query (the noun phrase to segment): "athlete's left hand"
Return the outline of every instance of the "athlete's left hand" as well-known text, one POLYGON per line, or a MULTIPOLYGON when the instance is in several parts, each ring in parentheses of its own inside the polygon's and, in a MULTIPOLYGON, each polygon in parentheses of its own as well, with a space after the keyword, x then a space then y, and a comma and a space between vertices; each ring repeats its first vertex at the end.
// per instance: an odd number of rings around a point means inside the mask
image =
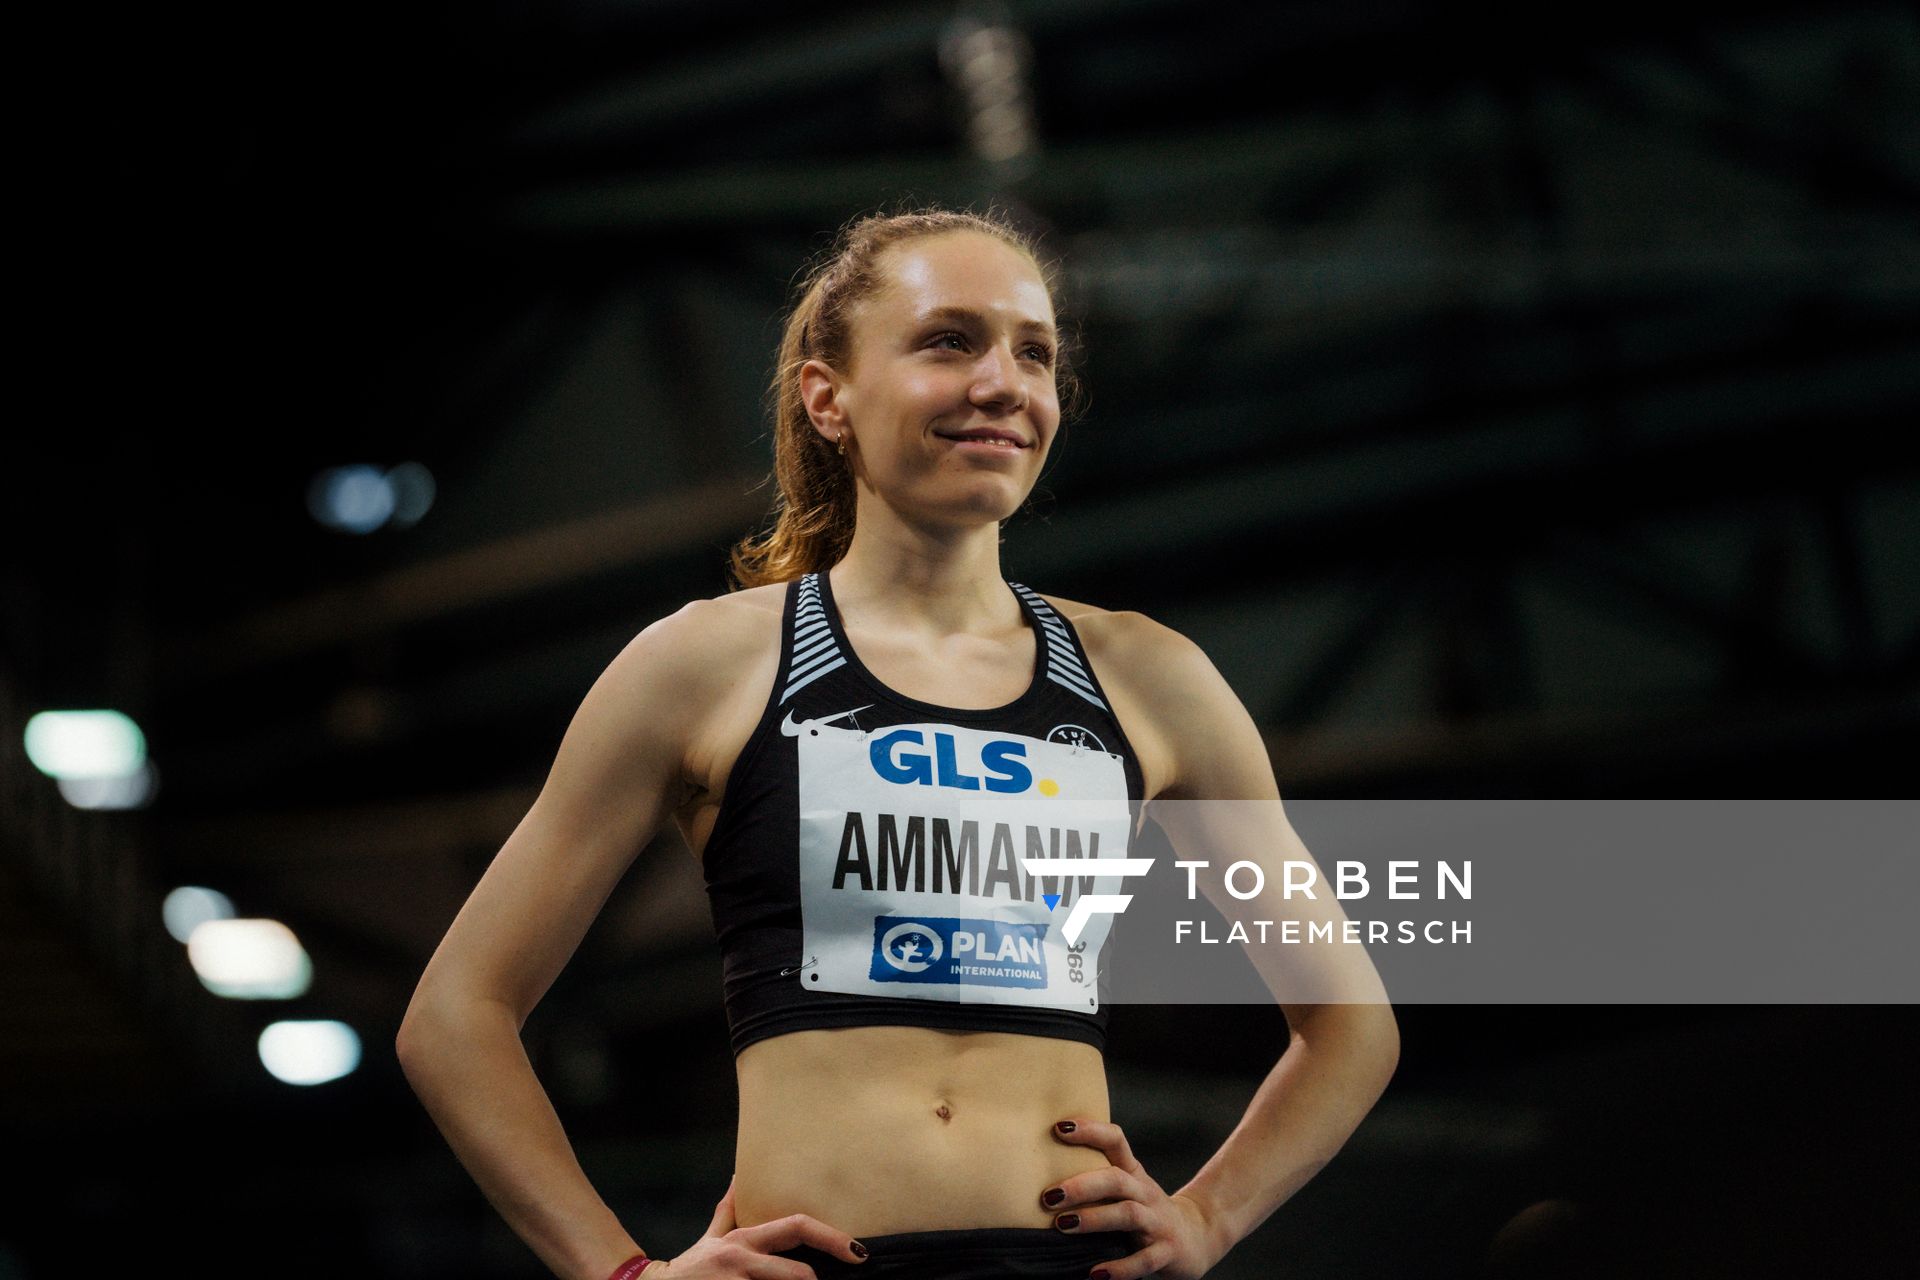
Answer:
POLYGON ((1041 1193, 1041 1205, 1055 1215, 1055 1228, 1071 1234, 1117 1230, 1132 1232, 1141 1248, 1127 1257, 1102 1265, 1089 1274, 1123 1280, 1154 1276, 1169 1280, 1199 1280, 1220 1260, 1233 1242, 1225 1240, 1200 1203, 1187 1195, 1166 1193, 1135 1158, 1119 1125, 1074 1116, 1053 1126, 1055 1141, 1097 1148, 1106 1155, 1110 1167, 1072 1176, 1041 1193))

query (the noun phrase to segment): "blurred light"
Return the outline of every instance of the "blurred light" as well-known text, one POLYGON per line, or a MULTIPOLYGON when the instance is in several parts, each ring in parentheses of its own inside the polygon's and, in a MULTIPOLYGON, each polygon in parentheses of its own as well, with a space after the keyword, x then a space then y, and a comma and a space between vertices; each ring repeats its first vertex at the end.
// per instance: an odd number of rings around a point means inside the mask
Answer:
POLYGON ((205 921, 191 931, 187 943, 189 960, 203 985, 214 994, 237 999, 288 999, 304 994, 311 985, 312 963, 290 928, 278 921, 270 919, 216 919, 205 921))
POLYGON ((60 777, 56 783, 61 795, 74 807, 87 810, 127 810, 143 808, 150 803, 157 791, 159 773, 149 760, 130 775, 91 777, 60 777))
POLYGON ((315 1085, 343 1077, 356 1069, 361 1059, 361 1041, 350 1026, 332 1019, 274 1022, 263 1030, 258 1040, 259 1057, 268 1072, 286 1084, 315 1085))
POLYGON ((406 528, 418 522, 431 507, 437 492, 435 482, 429 470, 422 464, 415 462, 404 462, 388 471, 385 478, 393 495, 393 511, 390 523, 396 528, 406 528))
POLYGON ((1030 168, 1039 145, 1030 81, 1032 46, 1023 33, 1011 26, 1002 5, 954 19, 942 36, 939 60, 964 104, 969 147, 979 159, 1014 170, 1030 168))
POLYGON ((370 465, 356 464, 328 469, 316 475, 309 488, 308 498, 310 513, 322 524, 348 533, 363 534, 373 532, 388 521, 395 509, 394 489, 381 471, 370 465))
POLYGON ((308 510, 320 524, 349 533, 367 534, 389 524, 396 528, 407 528, 418 522, 430 509, 438 490, 429 469, 417 462, 404 462, 384 472, 372 465, 356 464, 327 469, 317 474, 308 488, 308 510))
POLYGON ((230 919, 235 915, 231 900, 217 891, 197 886, 181 886, 166 895, 162 908, 163 920, 169 934, 183 944, 187 942, 197 926, 208 921, 230 919))
POLYGON ((25 748, 32 763, 45 774, 57 778, 79 778, 130 777, 138 772, 146 759, 145 735, 131 719, 116 710, 46 711, 32 716, 25 727, 25 748))

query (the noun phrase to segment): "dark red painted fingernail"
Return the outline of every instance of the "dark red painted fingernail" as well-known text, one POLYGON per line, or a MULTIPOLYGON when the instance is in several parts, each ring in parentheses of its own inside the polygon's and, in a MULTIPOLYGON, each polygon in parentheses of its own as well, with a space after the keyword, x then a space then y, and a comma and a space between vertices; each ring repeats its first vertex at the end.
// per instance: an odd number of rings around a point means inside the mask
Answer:
POLYGON ((864 1259, 869 1256, 869 1252, 865 1246, 857 1241, 852 1241, 849 1246, 850 1250, 859 1258, 864 1259))
POLYGON ((1068 1120, 1064 1120, 1057 1123, 1055 1127, 1057 1131, 1063 1134, 1069 1134, 1075 1131, 1076 1127, 1075 1122, 1068 1120))
POLYGON ((1060 1188, 1046 1190, 1042 1198, 1044 1206, 1051 1207, 1059 1205, 1065 1198, 1065 1191, 1060 1188))
POLYGON ((1067 1213, 1058 1216, 1055 1220, 1055 1224, 1058 1229, 1065 1231, 1072 1230, 1078 1227, 1080 1219, 1076 1213, 1067 1213))
POLYGON ((1110 1273, 1104 1269, 1100 1269, 1091 1273, 1089 1280, 1110 1280, 1110 1273))

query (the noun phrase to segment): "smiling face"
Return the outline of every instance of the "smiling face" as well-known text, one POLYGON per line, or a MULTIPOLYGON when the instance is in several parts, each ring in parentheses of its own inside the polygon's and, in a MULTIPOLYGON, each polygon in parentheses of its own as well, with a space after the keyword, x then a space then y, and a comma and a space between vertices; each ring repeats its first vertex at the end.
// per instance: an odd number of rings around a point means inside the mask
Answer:
POLYGON ((907 240, 884 251, 877 264, 887 284, 853 310, 849 368, 835 380, 822 366, 802 387, 817 428, 830 437, 849 431, 865 484, 896 508, 947 521, 975 523, 1010 516, 1033 488, 1060 422, 1056 367, 1057 336, 1051 299, 1037 266, 1025 254, 990 235, 961 231, 907 240))

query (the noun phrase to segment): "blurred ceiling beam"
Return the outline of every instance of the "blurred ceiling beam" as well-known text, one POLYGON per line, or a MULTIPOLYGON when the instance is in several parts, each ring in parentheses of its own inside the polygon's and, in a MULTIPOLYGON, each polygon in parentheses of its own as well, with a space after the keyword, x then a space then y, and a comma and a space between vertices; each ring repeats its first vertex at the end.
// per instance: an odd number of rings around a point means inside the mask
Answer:
MULTIPOLYGON (((799 96, 856 81, 902 59, 931 58, 965 8, 943 4, 908 3, 826 24, 813 22, 768 32, 765 38, 715 56, 688 58, 588 90, 544 110, 508 133, 509 144, 542 157, 573 149, 602 146, 712 113, 717 103, 731 110, 777 98, 799 96)), ((1037 33, 1114 20, 1130 14, 1177 7, 1175 0, 1013 0, 983 12, 1026 32, 1037 33)))
POLYGON ((671 66, 649 68, 646 73, 587 90, 542 111, 506 134, 511 147, 544 157, 575 148, 601 146, 693 116, 710 114, 718 103, 732 109, 767 98, 815 90, 868 73, 892 60, 932 52, 951 17, 946 9, 913 5, 816 29, 808 35, 786 30, 749 47, 702 60, 689 58, 671 66))
POLYGON ((246 667, 298 655, 604 572, 679 554, 703 545, 730 540, 765 516, 767 498, 754 490, 764 476, 732 476, 669 492, 622 508, 523 533, 291 601, 181 642, 175 661, 200 670, 246 667))
POLYGON ((200 873, 241 866, 370 863, 454 855, 477 849, 496 849, 514 829, 539 794, 540 787, 509 786, 460 795, 431 797, 380 804, 231 814, 172 824, 162 835, 168 866, 180 873, 200 873))
MULTIPOLYGON (((967 201, 981 195, 981 165, 957 150, 950 154, 907 154, 822 162, 718 167, 694 173, 645 174, 541 191, 503 201, 493 216, 512 229, 570 234, 623 233, 665 224, 687 223, 709 228, 737 221, 837 222, 851 208, 869 206, 909 190, 922 199, 967 201)), ((1058 208, 1109 198, 1136 198, 1160 192, 1189 196, 1196 186, 1308 183, 1355 165, 1357 149, 1376 153, 1367 166, 1414 154, 1433 132, 1431 126, 1410 113, 1369 123, 1365 139, 1356 125, 1308 119, 1236 130, 1210 129, 1193 135, 1047 149, 1044 162, 1019 187, 1022 200, 1041 207, 1058 208)))
POLYGON ((1528 551, 1557 530, 1632 527, 1666 513, 1710 509, 1850 481, 1882 483, 1920 470, 1920 456, 1899 428, 1911 393, 1875 410, 1762 420, 1622 438, 1616 447, 1597 451, 1574 431, 1533 419, 1462 442, 1330 459, 1311 467, 1256 464, 1182 480, 1049 522, 1043 559, 1050 569, 1073 576, 1089 599, 1117 599, 1148 612, 1217 591, 1246 589, 1264 580, 1302 581, 1339 567, 1428 559, 1441 552, 1528 551), (1254 547, 1284 548, 1284 554, 1247 556, 1254 547), (1729 449, 1738 446, 1740 466, 1728 466, 1729 449))
POLYGON ((1284 794, 1295 790, 1336 797, 1348 787, 1387 777, 1443 776, 1469 771, 1533 770, 1569 762, 1632 763, 1650 773, 1823 743, 1862 733, 1920 733, 1920 677, 1911 671, 1875 687, 1849 691, 1813 690, 1797 696, 1772 695, 1743 703, 1704 698, 1657 707, 1559 708, 1477 717, 1470 720, 1266 733, 1266 743, 1284 794))

